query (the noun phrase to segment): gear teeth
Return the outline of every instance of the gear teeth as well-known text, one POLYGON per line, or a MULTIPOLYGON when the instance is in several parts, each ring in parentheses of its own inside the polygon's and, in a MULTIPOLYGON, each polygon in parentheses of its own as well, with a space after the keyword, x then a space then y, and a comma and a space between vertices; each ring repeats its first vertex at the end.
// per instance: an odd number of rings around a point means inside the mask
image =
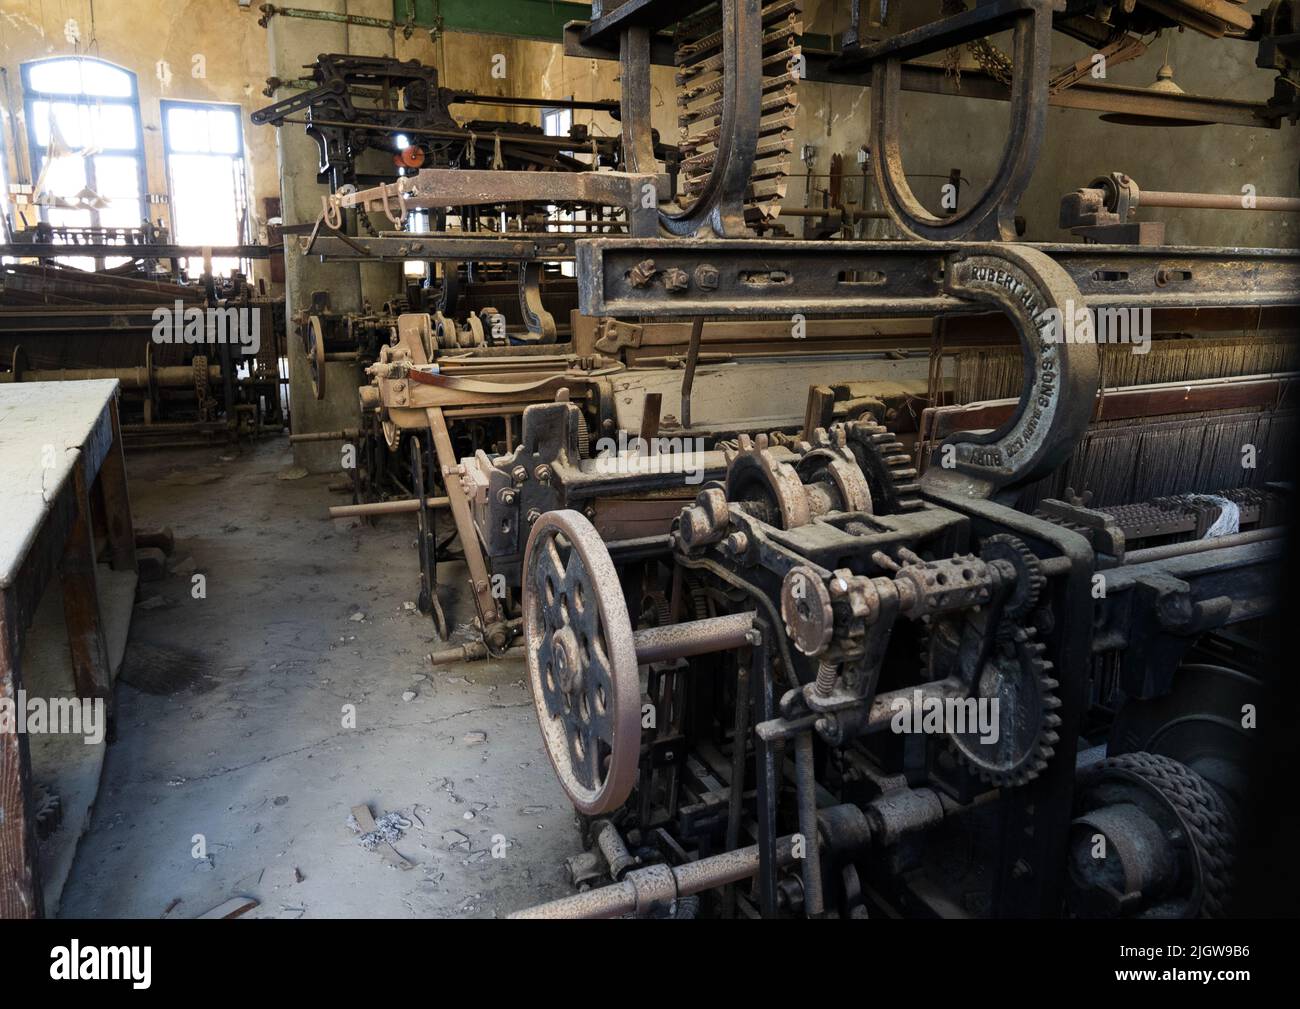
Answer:
POLYGON ((1059 685, 1058 681, 1047 674, 1053 664, 1041 658, 1046 647, 1035 640, 1037 629, 1031 626, 1016 628, 1002 640, 1003 661, 1019 662, 1022 676, 1035 678, 1039 687, 1038 699, 1040 704, 1038 731, 1014 766, 1000 768, 983 763, 979 751, 969 752, 957 744, 960 737, 948 736, 949 749, 981 780, 998 787, 1018 787, 1036 779, 1055 754, 1055 745, 1059 742, 1062 719, 1056 712, 1063 702, 1053 693, 1059 685))
POLYGON ((913 512, 923 508, 918 473, 911 456, 893 433, 873 420, 858 420, 834 425, 832 430, 838 429, 871 487, 874 509, 877 514, 886 515, 913 512))

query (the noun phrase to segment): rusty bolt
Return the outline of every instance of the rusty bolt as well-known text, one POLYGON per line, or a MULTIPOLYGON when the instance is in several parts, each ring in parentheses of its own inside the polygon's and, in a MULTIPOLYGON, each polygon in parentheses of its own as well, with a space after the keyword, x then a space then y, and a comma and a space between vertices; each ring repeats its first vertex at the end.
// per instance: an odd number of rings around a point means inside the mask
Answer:
POLYGON ((542 515, 541 510, 534 508, 527 513, 527 522, 531 525, 540 519, 542 515))
POLYGON ((544 464, 540 464, 534 471, 533 475, 538 481, 544 484, 549 483, 552 477, 552 471, 550 467, 544 464))
POLYGON ((516 499, 516 492, 510 488, 503 488, 498 495, 498 499, 500 503, 506 506, 514 506, 516 499))
POLYGON ((726 538, 723 544, 723 549, 733 557, 739 557, 747 552, 749 543, 747 534, 740 532, 735 532, 726 538))
POLYGON ((663 278, 665 290, 671 293, 678 293, 686 291, 690 284, 690 278, 684 270, 674 267, 664 271, 663 278))
POLYGON ((511 471, 512 480, 517 484, 522 484, 528 479, 528 472, 525 466, 521 465, 515 465, 511 471))
POLYGON ((694 272, 695 283, 704 291, 716 291, 720 282, 720 275, 717 268, 709 264, 701 264, 694 272))
POLYGON ((629 271, 627 278, 630 284, 637 289, 647 286, 658 271, 652 259, 645 259, 629 271))

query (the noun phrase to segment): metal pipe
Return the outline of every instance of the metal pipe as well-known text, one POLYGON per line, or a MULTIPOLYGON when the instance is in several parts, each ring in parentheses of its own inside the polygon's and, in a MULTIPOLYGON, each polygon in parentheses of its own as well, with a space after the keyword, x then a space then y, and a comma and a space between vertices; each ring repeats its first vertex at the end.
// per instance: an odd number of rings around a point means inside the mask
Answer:
POLYGON ((1284 212, 1300 212, 1300 198, 1257 196, 1249 198, 1241 194, 1214 194, 1168 191, 1153 191, 1139 190, 1130 206, 1137 207, 1158 207, 1192 209, 1248 210, 1284 212))
MULTIPOLYGON (((492 656, 482 641, 472 641, 431 653, 427 657, 432 665, 440 665, 458 662, 470 662, 484 660, 492 656)), ((495 657, 500 658, 512 658, 521 657, 527 652, 524 645, 513 645, 495 657)))
POLYGON ((797 798, 799 831, 803 838, 805 848, 802 860, 802 875, 804 887, 804 907, 807 917, 820 917, 824 911, 824 900, 821 874, 819 837, 816 816, 817 798, 812 731, 800 733, 795 739, 795 755, 797 798))
POLYGON ((609 820, 602 820, 593 826, 593 834, 596 844, 608 867, 610 878, 619 882, 639 861, 631 855, 617 828, 609 820))
MULTIPOLYGON (((742 657, 737 664, 736 692, 734 716, 731 769, 728 798, 728 814, 726 834, 726 845, 728 850, 734 850, 739 844, 743 802, 751 696, 749 664, 742 657)), ((735 903, 734 888, 728 887, 724 894, 724 908, 726 917, 734 917, 735 903)))
POLYGON ((638 665, 671 660, 714 652, 730 650, 747 645, 753 628, 754 615, 750 611, 711 618, 638 630, 633 635, 638 665))
MULTIPOLYGON (((329 507, 330 519, 419 512, 420 505, 417 498, 390 501, 336 506, 329 507)), ((444 497, 427 497, 424 504, 429 508, 445 508, 449 506, 449 498, 444 497)))
MULTIPOLYGON (((759 857, 757 844, 673 867, 658 865, 629 872, 621 882, 576 894, 512 913, 508 917, 514 919, 581 919, 612 918, 649 910, 665 899, 669 901, 753 877, 758 871, 759 857)), ((779 864, 788 864, 793 860, 791 836, 778 841, 777 854, 779 864)))
POLYGON ((1123 561, 1124 565, 1138 564, 1183 556, 1189 554, 1197 553, 1283 538, 1286 532, 1285 526, 1272 526, 1224 536, 1187 542, 1170 544, 1133 551, 1125 554, 1123 561))
POLYGON ((341 429, 343 430, 292 434, 288 438, 290 444, 294 444, 341 440, 350 441, 359 438, 361 433, 358 429, 341 429))
MULTIPOLYGON (((106 368, 28 369, 22 373, 22 382, 75 381, 106 379, 116 379, 124 389, 147 389, 151 383, 150 368, 142 366, 121 368, 106 368)), ((180 388, 191 388, 195 382, 195 369, 190 366, 160 366, 152 368, 152 384, 159 387, 180 388)), ((221 368, 215 365, 207 367, 209 381, 219 381, 221 377, 221 368)), ((0 373, 0 383, 14 382, 14 372, 0 373)))

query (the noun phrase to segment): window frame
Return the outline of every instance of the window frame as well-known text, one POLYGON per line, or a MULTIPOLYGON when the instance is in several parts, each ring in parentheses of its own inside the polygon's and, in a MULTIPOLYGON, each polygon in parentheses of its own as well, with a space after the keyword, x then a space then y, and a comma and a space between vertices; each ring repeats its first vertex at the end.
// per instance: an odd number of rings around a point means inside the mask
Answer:
MULTIPOLYGON (((91 106, 108 104, 128 106, 133 110, 136 128, 134 150, 130 152, 137 164, 140 212, 138 228, 150 220, 146 154, 137 75, 129 69, 106 60, 85 56, 56 55, 23 62, 20 66, 23 95, 25 124, 32 178, 39 179, 43 160, 48 156, 48 145, 41 146, 37 140, 34 107, 37 102, 64 103, 91 106), (124 74, 130 85, 130 95, 110 96, 81 93, 46 92, 35 89, 30 81, 34 68, 56 62, 100 64, 124 74)), ((97 192, 94 159, 89 157, 85 162, 87 188, 97 192)), ((100 210, 90 208, 91 227, 101 229, 100 210)), ((40 221, 47 222, 49 207, 39 206, 40 221)))
MULTIPOLYGON (((237 244, 251 244, 252 232, 252 198, 247 151, 243 130, 243 108, 239 103, 173 99, 160 99, 160 113, 163 144, 163 161, 166 178, 171 241, 179 244, 179 209, 176 199, 171 160, 172 155, 189 155, 203 152, 175 150, 169 114, 170 109, 183 109, 228 112, 235 114, 236 152, 215 152, 215 156, 227 157, 238 162, 243 191, 244 221, 236 221, 237 244)), ((251 260, 239 259, 241 272, 251 276, 251 260)), ((237 200, 242 196, 236 193, 237 200)))

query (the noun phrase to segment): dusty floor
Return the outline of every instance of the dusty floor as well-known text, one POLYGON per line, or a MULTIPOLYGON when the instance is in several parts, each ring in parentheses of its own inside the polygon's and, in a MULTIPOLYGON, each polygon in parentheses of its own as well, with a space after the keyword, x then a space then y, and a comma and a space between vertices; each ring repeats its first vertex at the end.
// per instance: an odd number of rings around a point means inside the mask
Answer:
MULTIPOLYGON (((209 449, 135 454, 127 458, 137 527, 169 525, 175 533, 174 574, 142 584, 118 695, 118 739, 110 746, 91 828, 83 839, 59 911, 65 917, 138 916, 194 917, 236 895, 260 900, 251 917, 497 916, 568 892, 562 862, 579 848, 573 815, 542 751, 521 661, 432 668, 424 658, 437 643, 430 620, 403 606, 415 599, 418 576, 411 516, 385 517, 372 527, 324 517, 327 506, 347 501, 327 488, 337 477, 278 478, 293 460, 282 438, 231 458, 209 449), (378 851, 365 851, 347 824, 351 807, 366 802, 374 815, 400 810, 413 824, 395 848, 416 866, 391 869, 378 851), (206 598, 192 598, 188 558, 206 579, 206 598), (356 728, 343 728, 344 705, 356 705, 356 728)), ((443 590, 456 641, 468 639, 466 600, 443 590)), ((443 565, 439 574, 449 586, 464 577, 461 565, 443 565)))

